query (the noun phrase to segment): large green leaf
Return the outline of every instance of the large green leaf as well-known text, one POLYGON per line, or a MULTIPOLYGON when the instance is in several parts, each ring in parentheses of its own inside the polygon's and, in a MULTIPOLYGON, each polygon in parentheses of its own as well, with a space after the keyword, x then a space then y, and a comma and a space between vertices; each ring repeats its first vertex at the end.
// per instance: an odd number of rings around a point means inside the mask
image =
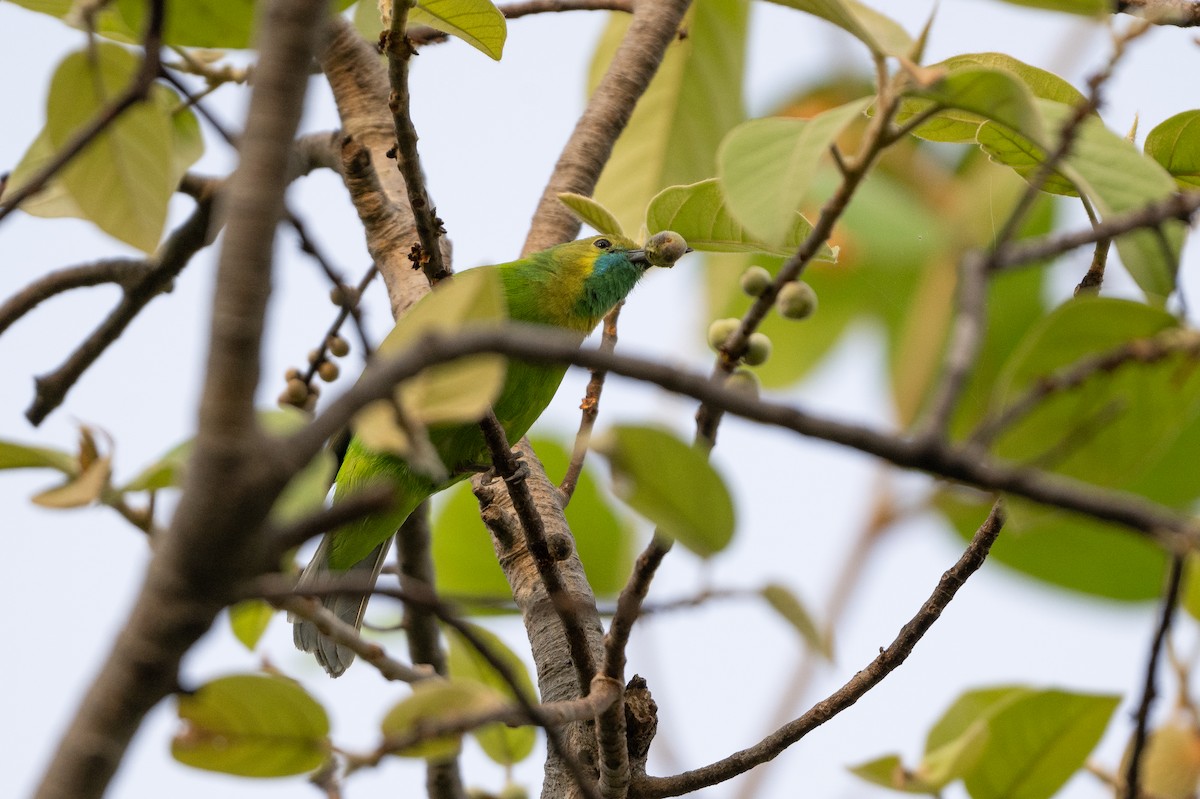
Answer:
POLYGON ((495 60, 500 60, 507 33, 506 19, 490 0, 419 0, 418 6, 409 11, 409 23, 424 24, 454 35, 495 60))
MULTIPOLYGON (((195 113, 190 108, 182 107, 179 96, 165 86, 156 85, 151 88, 151 99, 157 109, 169 119, 171 135, 171 185, 176 186, 190 167, 204 153, 204 142, 195 113)), ((62 179, 57 176, 50 179, 43 189, 22 203, 20 208, 29 214, 46 218, 68 217, 88 219, 62 179)), ((10 194, 26 184, 33 175, 54 158, 58 151, 50 137, 48 130, 44 128, 28 149, 10 175, 4 196, 10 194)))
MULTIPOLYGON (((1154 464, 1200 413, 1200 370, 1194 370, 1194 360, 1185 354, 1145 360, 1130 356, 1120 367, 1095 371, 1088 380, 1068 390, 1058 391, 1038 403, 1037 408, 1013 424, 996 440, 995 452, 1006 459, 1022 462, 1043 462, 1060 473, 1105 486, 1126 486, 1154 464)), ((1175 328, 1178 322, 1168 313, 1139 303, 1107 298, 1082 298, 1062 305, 1030 332, 1011 357, 1002 377, 997 409, 1009 405, 1046 380, 1084 359, 1175 328)))
MULTIPOLYGON (((1070 182, 1074 190, 1086 195, 1102 217, 1136 209, 1148 203, 1164 199, 1176 191, 1176 182, 1160 165, 1140 152, 1121 136, 1111 131, 1095 117, 1088 117, 1079 125, 1071 151, 1058 170, 1061 176, 1070 182)), ((1177 221, 1163 223, 1160 229, 1136 231, 1117 237, 1116 243, 1124 265, 1141 289, 1153 298, 1163 299, 1174 290, 1176 272, 1186 226, 1177 221)), ((1024 177, 1029 178, 1036 174, 1049 149, 1004 126, 989 122, 980 127, 977 135, 980 146, 995 159, 1011 167, 1024 177)), ((1047 131, 1060 131, 1073 109, 1055 102, 1035 100, 1047 131)), ((1059 181, 1045 185, 1046 190, 1067 193, 1059 181)))
POLYGON ((277 777, 304 773, 319 767, 330 754, 329 721, 323 708, 305 690, 292 680, 269 674, 246 674, 224 677, 207 683, 194 692, 178 696, 178 715, 184 726, 172 741, 172 756, 180 762, 197 768, 248 777, 277 777))
POLYGON ((880 758, 851 769, 860 777, 899 791, 938 794, 949 782, 962 778, 972 799, 1048 799, 1080 767, 1101 736, 1120 697, 1074 693, 1056 689, 1038 690, 1022 686, 1002 686, 968 691, 959 697, 930 731, 921 763, 911 771, 904 769, 898 755, 880 758))
POLYGON ((1156 126, 1147 136, 1144 147, 1145 153, 1164 167, 1184 190, 1200 188, 1200 110, 1188 110, 1175 115, 1156 126))
POLYGON ((986 120, 991 120, 1015 130, 1024 132, 1035 141, 1045 140, 1041 128, 1041 119, 1033 105, 1033 96, 1026 85, 1008 70, 973 66, 964 66, 952 70, 941 80, 927 88, 913 90, 897 114, 896 122, 901 123, 920 114, 928 113, 933 109, 942 109, 913 131, 914 135, 936 141, 969 141, 974 139, 980 125, 986 120))
POLYGON ((850 123, 860 117, 871 102, 870 98, 862 98, 824 112, 808 120, 772 117, 748 121, 731 131, 721 144, 717 160, 720 184, 729 208, 737 220, 770 244, 781 245, 795 224, 795 216, 810 195, 818 164, 829 157, 830 146, 850 123))
MULTIPOLYGON (((444 595, 511 601, 512 593, 497 562, 488 532, 480 519, 478 505, 467 484, 460 484, 443 493, 444 504, 434 518, 432 550, 439 591, 444 595)), ((585 466, 565 514, 592 589, 598 597, 614 597, 625 584, 631 569, 636 541, 632 526, 616 513, 594 479, 591 467, 585 466)), ((531 437, 531 443, 551 480, 560 480, 567 468, 570 453, 557 442, 547 438, 531 437)))
MULTIPOLYGON (((257 0, 167 0, 164 21, 163 40, 165 44, 183 47, 229 49, 246 49, 254 44, 255 27, 262 4, 257 0)), ((115 4, 126 30, 139 34, 145 28, 147 4, 141 0, 116 0, 115 4)), ((354 0, 330 0, 331 11, 340 11, 350 6, 354 0)), ((128 41, 128 36, 117 37, 128 41)))
MULTIPOLYGON (((421 735, 423 727, 433 724, 454 724, 470 716, 502 709, 508 704, 502 695, 493 689, 475 680, 428 680, 414 684, 412 695, 391 708, 381 723, 382 733, 392 740, 421 735)), ((403 757, 420 757, 434 762, 454 757, 460 749, 461 734, 450 734, 426 739, 393 753, 403 757)))
MULTIPOLYGON (((780 242, 772 243, 749 232, 729 212, 718 179, 714 178, 686 186, 673 186, 665 189, 653 198, 647 211, 646 227, 651 234, 666 230, 672 230, 680 234, 694 250, 713 252, 763 253, 781 257, 791 256, 812 231, 812 227, 804 217, 797 213, 793 215, 792 227, 780 242)), ((836 253, 826 244, 822 244, 815 260, 832 262, 837 260, 836 253)))
MULTIPOLYGON (((749 3, 739 0, 697 0, 683 21, 688 35, 671 43, 656 74, 617 143, 596 188, 595 197, 614 213, 624 229, 634 236, 641 224, 648 202, 666 186, 689 184, 713 175, 715 154, 724 134, 743 118, 742 84, 749 3)), ((631 23, 628 14, 617 14, 612 17, 593 58, 589 89, 594 90, 631 23)))
MULTIPOLYGON (((518 698, 512 687, 476 648, 463 635, 448 626, 445 630, 449 643, 447 659, 450 676, 454 679, 473 680, 516 702, 518 698)), ((488 757, 502 766, 510 766, 527 758, 532 752, 536 737, 535 731, 532 726, 510 727, 497 723, 479 728, 472 733, 488 757)), ((481 627, 472 625, 472 632, 484 643, 491 654, 500 659, 517 679, 523 696, 532 700, 537 695, 524 662, 493 633, 481 627)))
MULTIPOLYGON (((426 369, 401 385, 394 393, 395 401, 380 400, 368 405, 354 418, 353 425, 356 434, 368 449, 379 452, 390 452, 406 458, 417 454, 407 432, 396 420, 397 403, 411 424, 424 425, 479 421, 489 409, 502 388, 506 369, 504 357, 496 355, 476 355, 426 369)), ((451 333, 472 327, 497 325, 506 318, 507 312, 499 275, 493 269, 475 269, 461 273, 452 280, 444 281, 403 316, 381 344, 378 351, 381 356, 396 355, 418 345, 421 338, 432 333, 451 333)))
MULTIPOLYGON (((172 121, 155 102, 141 102, 128 109, 98 136, 60 172, 60 178, 85 216, 112 236, 144 251, 152 251, 158 244, 166 219, 167 204, 175 189, 172 121)), ((136 57, 117 45, 99 42, 92 51, 78 51, 67 56, 55 71, 48 94, 46 133, 55 150, 61 149, 80 128, 92 120, 118 95, 126 89, 139 64, 136 57)))
POLYGON ((1030 693, 1000 707, 989 717, 987 744, 974 766, 965 776, 965 784, 972 799, 1049 799, 1084 763, 1087 756, 1099 741, 1110 718, 1120 701, 1119 696, 1072 693, 1060 690, 1045 690, 1030 693))
POLYGON ((593 441, 592 447, 607 458, 612 469, 614 493, 670 536, 701 557, 710 557, 725 548, 732 538, 735 522, 732 499, 722 479, 700 451, 682 442, 671 433, 657 428, 618 425, 593 441))
POLYGON ((773 2, 803 11, 823 19, 845 30, 861 41, 877 56, 893 55, 910 56, 914 49, 914 42, 899 24, 869 7, 854 0, 771 0, 773 2))

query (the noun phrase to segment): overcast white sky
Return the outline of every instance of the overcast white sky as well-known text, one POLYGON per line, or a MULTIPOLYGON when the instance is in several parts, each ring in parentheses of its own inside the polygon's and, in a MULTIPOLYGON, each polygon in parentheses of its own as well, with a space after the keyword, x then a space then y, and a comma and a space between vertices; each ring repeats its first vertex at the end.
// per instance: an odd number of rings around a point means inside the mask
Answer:
MULTIPOLYGON (((1138 685, 1154 608, 1091 602, 1036 586, 991 564, 976 576, 904 667, 862 702, 777 760, 763 796, 883 796, 846 773, 843 766, 897 750, 914 759, 931 723, 964 688, 1011 681, 1126 694, 1138 685)), ((581 106, 585 71, 604 18, 575 12, 511 24, 504 60, 497 65, 458 42, 423 51, 414 71, 415 116, 432 191, 452 236, 458 268, 506 260, 518 254, 535 201, 581 106)), ((147 556, 145 542, 109 510, 50 512, 32 507, 26 499, 52 481, 44 473, 0 474, 0 534, 7 566, 1 585, 9 653, 0 672, 0 744, 14 796, 28 795, 135 594, 147 556)), ((157 299, 71 393, 66 405, 36 430, 23 419, 35 375, 50 370, 108 309, 116 292, 103 288, 59 297, 0 337, 0 437, 70 447, 80 421, 106 430, 116 442, 117 477, 127 478, 190 432, 200 375, 213 261, 208 254, 186 269, 172 295, 157 299)), ((728 422, 715 458, 737 490, 740 522, 738 542, 705 570, 687 553, 673 553, 655 587, 659 598, 688 594, 703 584, 732 588, 781 579, 818 607, 866 510, 874 469, 868 459, 746 424, 728 422)), ((801 651, 788 629, 753 605, 728 603, 648 622, 636 634, 629 669, 647 676, 661 712, 652 771, 660 775, 704 764, 758 740, 801 651)), ((954 538, 923 518, 896 530, 876 552, 837 645, 837 664, 822 671, 816 690, 823 693, 840 684, 887 644, 960 552, 954 538)), ((996 49, 1064 74, 1075 82, 1104 59, 1106 33, 1094 24, 983 0, 946 0, 931 38, 927 60, 996 49)), ((83 39, 57 22, 0 1, 0 73, 4 75, 0 170, 11 168, 42 125, 43 98, 53 66, 83 39)), ((867 65, 860 45, 799 13, 755 3, 747 82, 750 113, 762 113, 805 78, 833 65, 867 65)), ((1142 132, 1196 102, 1195 79, 1200 67, 1194 32, 1155 30, 1135 47, 1111 89, 1104 117, 1121 133, 1140 115, 1142 132)), ((114 797, 284 797, 311 791, 297 779, 254 782, 198 772, 176 764, 166 755, 174 713, 169 702, 151 715, 109 794, 114 797)), ((685 262, 641 286, 622 317, 622 347, 707 369, 699 288, 685 262)), ((370 746, 382 713, 406 691, 360 666, 334 683, 292 649, 288 627, 277 619, 262 650, 277 665, 300 678, 333 711, 336 741, 350 748, 370 746)), ((0 296, 6 296, 48 270, 124 251, 84 223, 15 216, 0 227, 0 296)), ((304 357, 332 314, 322 279, 283 233, 266 350, 268 380, 304 357)), ((806 407, 882 425, 888 418, 878 340, 861 329, 792 396, 806 407)), ((316 235, 344 269, 356 275, 368 261, 356 221, 334 176, 318 175, 296 185, 292 203, 320 225, 316 235)), ((693 406, 614 380, 605 395, 604 422, 650 418, 689 431, 693 406)), ((219 625, 185 662, 185 680, 196 682, 259 664, 219 625)), ((420 765, 396 761, 348 782, 347 797, 366 797, 417 783, 420 765)), ((581 379, 574 376, 540 424, 565 435, 575 424, 581 379)), ((304 127, 320 131, 337 125, 331 102, 316 80, 304 127)), ((929 13, 930 1, 898 0, 885 8, 915 32, 929 13)), ((466 769, 473 783, 496 790, 503 776, 471 750, 466 769)), ((226 89, 212 103, 225 120, 239 121, 244 95, 226 89)), ((1128 730, 1121 710, 1100 753, 1114 764, 1128 730)), ((230 155, 217 145, 196 168, 217 174, 230 168, 230 155)), ((380 334, 391 325, 379 294, 368 304, 369 322, 380 334)), ((1081 777, 1067 789, 1071 798, 1106 795, 1097 782, 1081 777)), ((509 620, 496 628, 519 647, 519 624, 509 620)), ((1182 279, 1195 281, 1196 255, 1192 249, 1182 279)), ((517 770, 536 789, 537 763, 517 770)), ((280 384, 269 381, 261 391, 268 406, 280 384)), ((908 478, 900 490, 918 490, 923 481, 908 478)), ((704 796, 733 796, 724 786, 704 796)))

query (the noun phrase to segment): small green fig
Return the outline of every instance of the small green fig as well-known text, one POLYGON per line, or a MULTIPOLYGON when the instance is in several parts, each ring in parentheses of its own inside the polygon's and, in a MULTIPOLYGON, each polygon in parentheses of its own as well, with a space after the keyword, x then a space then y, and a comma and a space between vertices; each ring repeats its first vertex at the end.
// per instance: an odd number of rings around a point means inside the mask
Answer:
POLYGON ((710 326, 708 332, 708 344, 715 350, 719 349, 729 336, 740 324, 742 320, 735 318, 716 319, 710 326))
POLYGON ((812 315, 817 309, 818 302, 816 293, 808 283, 801 281, 786 283, 781 289, 776 299, 776 307, 781 316, 788 319, 799 320, 805 319, 812 315))
POLYGON ((690 251, 684 238, 673 231, 662 231, 650 237, 645 243, 643 248, 650 263, 655 266, 671 268, 679 258, 690 251))
POLYGON ((307 398, 310 392, 309 386, 298 377, 288 379, 284 393, 288 398, 291 404, 299 405, 307 398))
POLYGON ((743 368, 739 368, 729 375, 726 381, 726 386, 731 389, 745 393, 753 397, 759 397, 761 385, 759 378, 751 371, 743 368))
POLYGON ((754 366, 760 365, 768 360, 772 351, 772 342, 766 335, 760 332, 756 332, 750 335, 747 344, 747 350, 744 356, 744 361, 747 365, 754 366))
POLYGON ((772 283, 772 277, 768 270, 760 266, 754 265, 746 269, 740 279, 741 290, 750 297, 757 297, 763 294, 772 283))

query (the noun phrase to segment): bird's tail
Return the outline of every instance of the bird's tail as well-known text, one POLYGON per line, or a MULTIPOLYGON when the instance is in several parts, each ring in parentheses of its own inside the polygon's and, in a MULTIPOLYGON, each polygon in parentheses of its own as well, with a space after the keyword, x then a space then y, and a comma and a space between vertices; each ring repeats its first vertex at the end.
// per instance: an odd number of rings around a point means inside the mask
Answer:
MULTIPOLYGON (((289 618, 293 625, 294 642, 298 649, 313 653, 320 664, 332 677, 339 677, 350 665, 356 656, 350 649, 333 641, 321 633, 312 622, 294 616, 289 618)), ((322 602, 325 608, 331 611, 342 621, 360 629, 369 594, 339 594, 323 597, 322 602)), ((328 552, 332 536, 327 534, 322 540, 310 563, 304 569, 298 582, 298 588, 303 588, 335 573, 328 568, 328 552)), ((379 575, 392 543, 391 536, 372 551, 368 556, 343 573, 370 574, 370 582, 372 586, 379 575)))

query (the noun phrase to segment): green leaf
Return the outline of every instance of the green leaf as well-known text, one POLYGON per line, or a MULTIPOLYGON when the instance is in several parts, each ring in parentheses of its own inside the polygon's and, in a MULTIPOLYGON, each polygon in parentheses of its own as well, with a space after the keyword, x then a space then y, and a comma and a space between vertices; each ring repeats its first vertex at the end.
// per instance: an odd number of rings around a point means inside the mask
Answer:
MULTIPOLYGON (((1130 356, 1115 368, 1098 370, 1079 386, 1052 393, 997 438, 994 449, 1000 457, 1019 462, 1042 462, 1049 455, 1049 466, 1055 471, 1104 486, 1124 487, 1154 464, 1200 413, 1200 372, 1193 369, 1194 359, 1183 353, 1153 359, 1130 356)), ((1013 353, 1000 380, 997 407, 1006 407, 1035 387, 1088 357, 1108 353, 1133 341, 1146 340, 1175 329, 1178 323, 1169 313, 1138 303, 1108 298, 1083 298, 1064 304, 1031 330, 1013 353)))
MULTIPOLYGON (((694 250, 714 252, 764 253, 781 257, 792 256, 812 231, 812 227, 802 215, 794 213, 792 227, 780 243, 771 243, 750 233, 731 214, 726 204, 718 179, 714 178, 690 185, 668 187, 653 198, 647 211, 646 227, 651 234, 666 230, 673 230, 681 235, 694 250)), ((837 260, 837 254, 826 244, 822 244, 815 260, 833 262, 837 260)))
POLYGON ((192 442, 190 439, 173 447, 153 463, 146 467, 134 478, 119 489, 122 493, 134 491, 154 491, 182 485, 183 470, 191 454, 192 442))
POLYGON ((1180 113, 1166 120, 1154 128, 1147 136, 1144 148, 1145 152, 1171 174, 1182 189, 1200 188, 1200 110, 1188 110, 1180 113))
MULTIPOLYGON (((57 176, 48 181, 43 189, 21 203, 20 209, 28 214, 44 218, 87 218, 61 179, 57 176)), ((46 129, 43 129, 26 151, 12 172, 0 199, 6 200, 15 192, 28 183, 33 176, 55 157, 57 151, 46 129)))
POLYGON ((274 616, 275 610, 270 604, 261 600, 248 600, 232 605, 229 609, 229 619, 232 631, 237 639, 250 651, 254 651, 274 616))
POLYGON ((771 244, 781 244, 795 225, 795 215, 809 198, 814 175, 820 162, 829 157, 829 147, 850 123, 861 116, 870 103, 870 98, 862 98, 822 113, 808 120, 775 117, 752 120, 733 129, 722 143, 717 158, 719 179, 729 210, 742 224, 771 244))
POLYGON ((612 213, 600 203, 589 197, 582 195, 568 192, 558 193, 558 199, 572 211, 581 221, 595 229, 598 233, 625 236, 620 223, 612 213))
MULTIPOLYGON (((1129 602, 1151 600, 1161 593, 1165 554, 1149 540, 1132 535, 1125 528, 1084 519, 1076 515, 1050 510, 1008 497, 1010 516, 1003 534, 992 547, 989 559, 1044 582, 1088 595, 1129 602)), ((961 540, 968 541, 985 517, 992 501, 967 498, 943 490, 933 503, 946 517, 961 540)))
POLYGON ((75 476, 71 476, 63 485, 41 492, 32 498, 33 503, 43 507, 61 509, 85 507, 98 501, 104 490, 108 485, 112 466, 110 456, 95 458, 82 472, 75 476))
POLYGON ((933 108, 943 109, 913 131, 913 135, 936 141, 974 141, 979 126, 987 119, 1021 132, 1036 141, 1044 140, 1040 117, 1034 107, 1031 91, 1016 76, 1007 70, 978 67, 964 67, 951 71, 931 87, 912 91, 897 114, 896 122, 902 123, 933 108))
MULTIPOLYGON (((625 230, 633 235, 643 220, 647 204, 662 188, 699 181, 712 175, 716 150, 726 132, 743 119, 742 87, 749 4, 739 0, 696 0, 682 24, 689 36, 671 42, 662 62, 615 147, 593 195, 616 215, 625 230)), ((594 91, 630 25, 630 14, 614 14, 597 48, 589 80, 589 91, 594 91)))
POLYGON ((1098 742, 1120 700, 1119 696, 1081 694, 1057 690, 1031 692, 997 709, 988 721, 989 734, 986 746, 974 767, 965 776, 965 784, 972 799, 1049 799, 1084 763, 1087 756, 1098 742))
MULTIPOLYGON (((1044 189, 1058 193, 1080 192, 1087 196, 1102 217, 1135 209, 1175 193, 1176 183, 1162 167, 1138 151, 1123 137, 1109 130, 1096 117, 1088 117, 1079 127, 1070 153, 1058 169, 1061 178, 1047 184, 1044 189), (1064 178, 1073 188, 1064 188, 1064 178)), ((1157 230, 1136 231, 1117 237, 1116 242, 1123 264, 1142 290, 1152 298, 1162 299, 1174 290, 1176 272, 1186 226, 1177 221, 1169 221, 1157 230)), ((1027 179, 1036 173, 1048 149, 1007 128, 988 121, 979 128, 979 145, 995 159, 1011 167, 1027 179)), ((1045 131, 1060 131, 1073 109, 1054 102, 1036 100, 1045 131)))
MULTIPOLYGON (((392 739, 406 738, 411 735, 420 735, 422 726, 437 723, 451 724, 466 717, 501 709, 508 704, 502 696, 492 689, 474 680, 428 680, 414 684, 412 695, 394 706, 380 723, 383 734, 392 739)), ((417 757, 435 761, 453 757, 459 752, 461 736, 456 733, 425 740, 392 753, 404 757, 417 757)))
POLYGON ((833 660, 832 641, 821 632, 805 606, 791 590, 780 584, 770 584, 761 588, 761 595, 773 609, 797 631, 805 643, 827 660, 833 660))
POLYGON ((701 452, 683 443, 670 432, 652 427, 617 426, 593 441, 592 447, 607 458, 612 469, 614 493, 670 536, 701 557, 707 558, 724 549, 731 540, 735 525, 733 503, 725 484, 701 452))
POLYGON ((1086 101, 1086 97, 1067 81, 1058 75, 1021 61, 1006 54, 993 52, 982 52, 954 56, 932 66, 944 68, 952 72, 972 68, 982 68, 1006 71, 1018 78, 1029 90, 1034 97, 1052 101, 1071 106, 1076 106, 1086 101))
POLYGON ((1112 11, 1109 0, 1004 0, 1010 4, 1088 16, 1098 16, 1110 14, 1112 11))
POLYGON ((9 0, 14 4, 25 9, 52 16, 61 19, 65 18, 75 5, 74 0, 9 0))
MULTIPOLYGON (((258 0, 168 0, 164 21, 163 40, 166 45, 184 47, 226 49, 249 49, 254 43, 255 26, 261 4, 258 0)), ((115 4, 126 30, 139 34, 145 28, 147 4, 139 0, 116 0, 115 4)), ((330 0, 331 11, 341 11, 350 6, 353 0, 330 0)))
POLYGON ((853 0, 771 0, 778 4, 800 10, 826 20, 848 32, 867 46, 876 56, 898 55, 909 56, 915 48, 913 40, 899 24, 871 8, 853 0))
POLYGON ((500 60, 507 33, 506 21, 503 15, 490 0, 419 0, 419 5, 409 11, 409 24, 424 24, 458 37, 472 46, 495 60, 500 60))
MULTIPOLYGON (((446 626, 445 631, 449 643, 447 659, 451 679, 473 680, 516 702, 518 695, 481 653, 456 630, 446 626)), ((536 737, 535 731, 531 726, 511 727, 497 723, 479 728, 472 733, 486 754, 495 762, 504 766, 510 766, 523 760, 532 753, 536 737)), ((485 643, 489 652, 503 662, 519 683, 522 694, 529 699, 534 699, 537 695, 524 662, 493 633, 476 625, 471 626, 473 633, 485 643)))
POLYGON ((0 469, 35 468, 51 468, 69 475, 75 474, 78 468, 76 456, 65 451, 28 445, 6 440, 0 440, 0 469))
POLYGON ((178 761, 197 768, 248 777, 277 777, 304 773, 319 767, 330 754, 329 721, 323 708, 296 682, 279 676, 262 674, 245 674, 225 677, 206 683, 195 692, 178 696, 178 715, 184 726, 172 741, 172 755, 178 761))
MULTIPOLYGON (((105 232, 143 251, 151 252, 158 244, 166 219, 167 204, 175 188, 172 122, 155 102, 141 102, 126 110, 65 167, 59 176, 81 211, 105 232)), ((61 149, 81 127, 88 123, 128 86, 139 65, 136 57, 119 46, 98 42, 94 48, 95 64, 88 50, 72 53, 63 60, 53 76, 48 96, 46 132, 55 150, 61 149)))
POLYGON ((920 781, 914 774, 905 768, 899 755, 890 754, 848 768, 855 775, 871 783, 894 790, 909 793, 936 795, 937 789, 920 781))
MULTIPOLYGON (((480 520, 478 504, 467 484, 460 484, 442 493, 445 502, 434 516, 432 550, 439 593, 448 596, 476 597, 512 602, 512 592, 497 562, 488 531, 480 520)), ((636 535, 631 525, 617 514, 592 475, 592 467, 586 463, 565 514, 590 584, 597 597, 614 597, 623 588, 630 572, 635 553, 636 535)), ((557 482, 566 472, 570 453, 555 440, 533 436, 530 440, 550 479, 557 482)))
MULTIPOLYGON (((421 426, 476 421, 482 418, 497 397, 503 385, 506 367, 504 357, 495 355, 478 355, 431 367, 403 383, 395 392, 395 399, 411 422, 421 426)), ((453 333, 473 327, 497 325, 506 318, 505 302, 498 274, 492 269, 475 269, 461 273, 452 280, 444 281, 403 316, 379 347, 379 355, 393 356, 419 345, 421 338, 432 333, 453 333)), ((356 434, 369 450, 394 453, 402 457, 413 455, 412 442, 396 420, 394 404, 386 399, 368 405, 354 417, 352 425, 356 434)))

